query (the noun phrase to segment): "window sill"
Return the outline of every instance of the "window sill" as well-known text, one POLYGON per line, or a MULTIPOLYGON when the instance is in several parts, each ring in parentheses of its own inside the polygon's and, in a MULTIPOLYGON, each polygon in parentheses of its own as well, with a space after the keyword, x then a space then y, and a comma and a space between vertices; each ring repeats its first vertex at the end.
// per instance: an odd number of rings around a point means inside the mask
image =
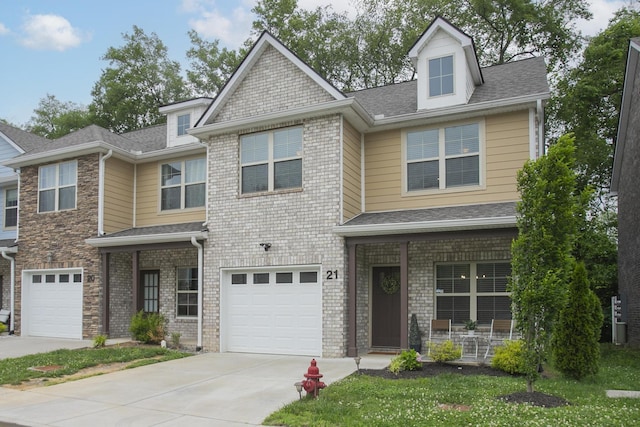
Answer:
POLYGON ((482 185, 462 186, 443 189, 414 190, 412 191, 403 191, 401 196, 404 197, 429 196, 434 195, 451 194, 468 192, 485 191, 486 189, 486 185, 482 185))
POLYGON ((176 318, 174 318, 178 321, 187 322, 196 322, 197 320, 197 316, 176 316, 176 318))
POLYGON ((168 215, 184 213, 196 212, 201 211, 205 211, 205 206, 200 206, 202 207, 186 208, 171 209, 163 210, 159 210, 158 213, 160 215, 168 215))
POLYGON ((279 195, 285 194, 298 193, 303 192, 303 188, 289 188, 291 189, 286 189, 270 191, 252 193, 244 194, 239 194, 238 197, 240 199, 258 197, 264 196, 279 195))

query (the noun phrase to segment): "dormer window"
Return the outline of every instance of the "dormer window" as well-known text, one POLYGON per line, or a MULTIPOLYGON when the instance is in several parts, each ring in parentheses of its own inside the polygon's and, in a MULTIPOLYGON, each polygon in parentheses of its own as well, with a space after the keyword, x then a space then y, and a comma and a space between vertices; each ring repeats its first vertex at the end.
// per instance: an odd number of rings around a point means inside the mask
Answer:
POLYGON ((177 116, 177 136, 187 135, 187 131, 190 127, 190 114, 186 114, 182 115, 177 116))
POLYGON ((454 78, 453 55, 428 60, 429 78, 429 96, 434 97, 444 95, 453 94, 454 90, 454 78))

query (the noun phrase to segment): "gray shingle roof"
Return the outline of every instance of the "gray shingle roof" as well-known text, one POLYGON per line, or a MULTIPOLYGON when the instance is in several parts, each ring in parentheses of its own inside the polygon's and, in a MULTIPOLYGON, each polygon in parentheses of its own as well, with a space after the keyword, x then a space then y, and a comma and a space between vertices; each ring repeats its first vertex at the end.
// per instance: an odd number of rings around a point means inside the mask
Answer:
POLYGON ((5 248, 10 248, 8 247, 16 246, 15 239, 4 239, 0 240, 0 247, 5 248))
POLYGON ((342 226, 367 225, 397 224, 406 223, 424 223, 448 220, 463 220, 468 219, 491 218, 511 217, 516 215, 515 202, 498 203, 434 208, 410 210, 378 212, 374 213, 363 213, 348 221, 342 226))
MULTIPOLYGON (((549 88, 547 80, 546 64, 542 58, 531 58, 523 60, 482 68, 485 83, 476 88, 469 101, 470 104, 494 101, 531 95, 549 93, 549 88)), ((354 97, 372 116, 381 115, 388 117, 414 113, 417 111, 417 80, 348 93, 347 96, 354 97)))
POLYGON ((203 221, 197 221, 199 222, 194 222, 178 224, 158 225, 159 226, 140 227, 132 228, 125 230, 105 235, 99 238, 131 237, 136 237, 169 234, 176 234, 194 232, 205 231, 206 227, 203 228, 203 221))
POLYGON ((0 122, 0 131, 9 138, 17 145, 27 152, 39 146, 41 146, 50 142, 50 140, 7 124, 0 122))
POLYGON ((144 153, 158 150, 166 148, 167 130, 166 124, 161 124, 142 129, 121 134, 121 136, 135 142, 135 150, 138 150, 144 153))

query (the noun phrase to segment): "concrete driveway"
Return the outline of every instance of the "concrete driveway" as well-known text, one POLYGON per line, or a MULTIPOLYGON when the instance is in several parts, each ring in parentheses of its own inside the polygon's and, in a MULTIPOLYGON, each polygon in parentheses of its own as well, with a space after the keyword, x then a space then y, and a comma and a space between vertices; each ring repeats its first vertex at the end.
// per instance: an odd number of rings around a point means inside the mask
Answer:
MULTIPOLYGON (((299 398, 293 383, 302 380, 312 357, 225 353, 206 353, 191 357, 117 372, 52 386, 20 391, 0 387, 0 425, 4 422, 33 426, 157 426, 181 425, 214 427, 219 426, 260 425, 264 418, 284 405, 299 398)), ((352 358, 329 359, 317 358, 318 366, 325 382, 329 384, 350 374, 356 369, 352 358)), ((372 355, 363 357, 360 368, 381 368, 388 365, 391 356, 372 355)))
POLYGON ((93 344, 92 340, 81 340, 34 337, 27 337, 12 335, 2 335, 0 338, 0 359, 19 357, 26 355, 52 351, 60 349, 73 349, 91 347, 93 344))

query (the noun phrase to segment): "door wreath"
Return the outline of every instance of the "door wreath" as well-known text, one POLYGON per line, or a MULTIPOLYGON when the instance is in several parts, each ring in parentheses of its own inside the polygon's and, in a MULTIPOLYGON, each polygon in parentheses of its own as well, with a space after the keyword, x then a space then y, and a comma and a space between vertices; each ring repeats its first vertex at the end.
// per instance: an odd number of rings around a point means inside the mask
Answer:
POLYGON ((390 295, 395 294, 398 290, 400 286, 400 282, 397 276, 393 275, 388 275, 383 278, 381 283, 381 287, 385 293, 390 295))

